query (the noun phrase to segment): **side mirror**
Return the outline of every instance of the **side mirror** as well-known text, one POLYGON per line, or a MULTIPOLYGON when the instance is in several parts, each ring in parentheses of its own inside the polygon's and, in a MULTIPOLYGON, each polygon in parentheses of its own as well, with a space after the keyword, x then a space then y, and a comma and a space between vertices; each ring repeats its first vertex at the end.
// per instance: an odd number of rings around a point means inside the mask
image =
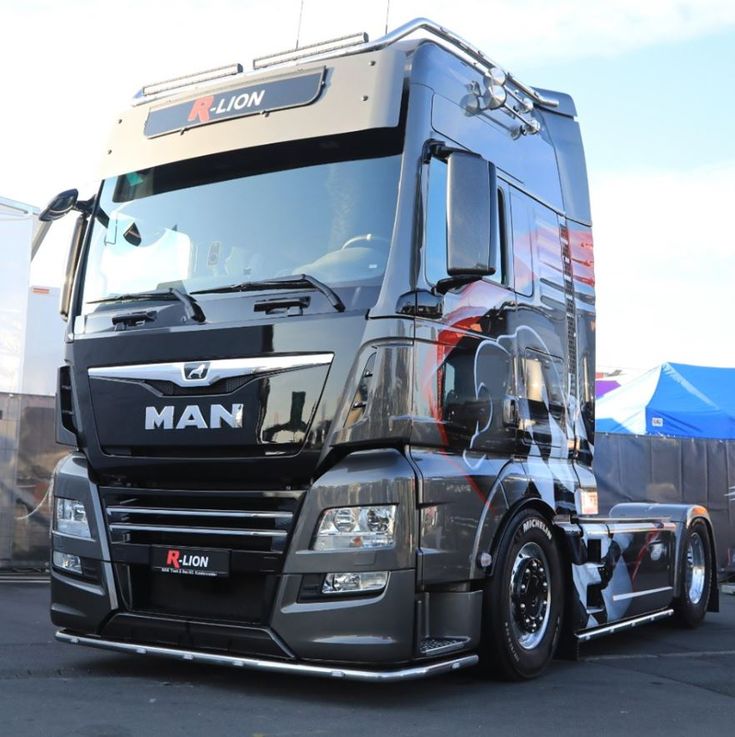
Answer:
POLYGON ((43 222, 48 222, 59 219, 75 208, 78 198, 78 189, 72 189, 62 192, 55 196, 39 216, 39 220, 43 222))
POLYGON ((494 274, 499 266, 496 262, 498 229, 498 204, 496 174, 495 166, 478 155, 454 150, 448 157, 447 208, 447 271, 450 276, 461 281, 469 281, 494 274))

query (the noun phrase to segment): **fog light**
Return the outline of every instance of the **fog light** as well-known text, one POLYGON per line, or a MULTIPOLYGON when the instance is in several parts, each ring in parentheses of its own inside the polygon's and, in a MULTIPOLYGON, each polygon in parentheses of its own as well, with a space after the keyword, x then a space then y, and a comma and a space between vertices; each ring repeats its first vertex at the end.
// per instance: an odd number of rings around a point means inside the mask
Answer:
POLYGON ((91 534, 84 505, 81 501, 67 498, 56 498, 56 519, 55 530, 62 534, 84 538, 91 538, 91 534))
POLYGON ((385 588, 388 578, 388 572, 352 572, 332 573, 326 574, 322 588, 322 594, 360 593, 374 591, 380 591, 385 588))
POLYGON ((75 555, 54 551, 52 558, 54 567, 64 571, 70 572, 81 575, 83 574, 80 557, 75 555))

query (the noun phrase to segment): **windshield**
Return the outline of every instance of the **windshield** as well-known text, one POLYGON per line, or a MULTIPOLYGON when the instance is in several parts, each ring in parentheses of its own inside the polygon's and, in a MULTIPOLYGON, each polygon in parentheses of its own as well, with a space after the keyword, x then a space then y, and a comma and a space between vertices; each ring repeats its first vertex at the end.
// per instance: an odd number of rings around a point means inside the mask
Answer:
POLYGON ((290 144, 231 152, 126 174, 104 181, 86 258, 83 291, 83 314, 98 308, 95 302, 117 296, 176 288, 192 292, 278 277, 306 274, 336 288, 380 283, 385 269, 396 210, 400 160, 396 146, 370 144, 369 151, 337 138, 297 145, 290 144))

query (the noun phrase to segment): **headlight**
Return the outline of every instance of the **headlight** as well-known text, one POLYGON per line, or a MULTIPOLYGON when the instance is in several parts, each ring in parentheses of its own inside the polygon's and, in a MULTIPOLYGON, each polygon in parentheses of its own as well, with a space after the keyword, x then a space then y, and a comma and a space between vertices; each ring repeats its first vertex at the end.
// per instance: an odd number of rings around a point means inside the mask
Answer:
POLYGON ((85 508, 82 502, 77 500, 64 498, 57 498, 55 507, 56 513, 55 530, 62 534, 91 539, 91 534, 88 522, 85 508))
POLYGON ((312 549, 320 551, 331 551, 355 549, 375 549, 392 547, 395 542, 395 525, 396 505, 384 506, 348 507, 329 509, 324 512, 318 526, 312 549))

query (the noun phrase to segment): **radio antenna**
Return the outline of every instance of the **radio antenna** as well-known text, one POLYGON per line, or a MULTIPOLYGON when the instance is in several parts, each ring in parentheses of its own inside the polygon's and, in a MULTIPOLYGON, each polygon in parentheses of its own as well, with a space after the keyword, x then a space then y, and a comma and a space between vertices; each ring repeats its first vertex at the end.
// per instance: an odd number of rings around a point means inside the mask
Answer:
POLYGON ((385 25, 385 35, 389 34, 388 33, 389 20, 390 4, 390 0, 387 0, 386 8, 385 25))
POLYGON ((299 47, 301 27, 302 27, 302 21, 304 4, 304 0, 301 0, 300 5, 298 20, 296 47, 294 48, 298 49, 299 47))

